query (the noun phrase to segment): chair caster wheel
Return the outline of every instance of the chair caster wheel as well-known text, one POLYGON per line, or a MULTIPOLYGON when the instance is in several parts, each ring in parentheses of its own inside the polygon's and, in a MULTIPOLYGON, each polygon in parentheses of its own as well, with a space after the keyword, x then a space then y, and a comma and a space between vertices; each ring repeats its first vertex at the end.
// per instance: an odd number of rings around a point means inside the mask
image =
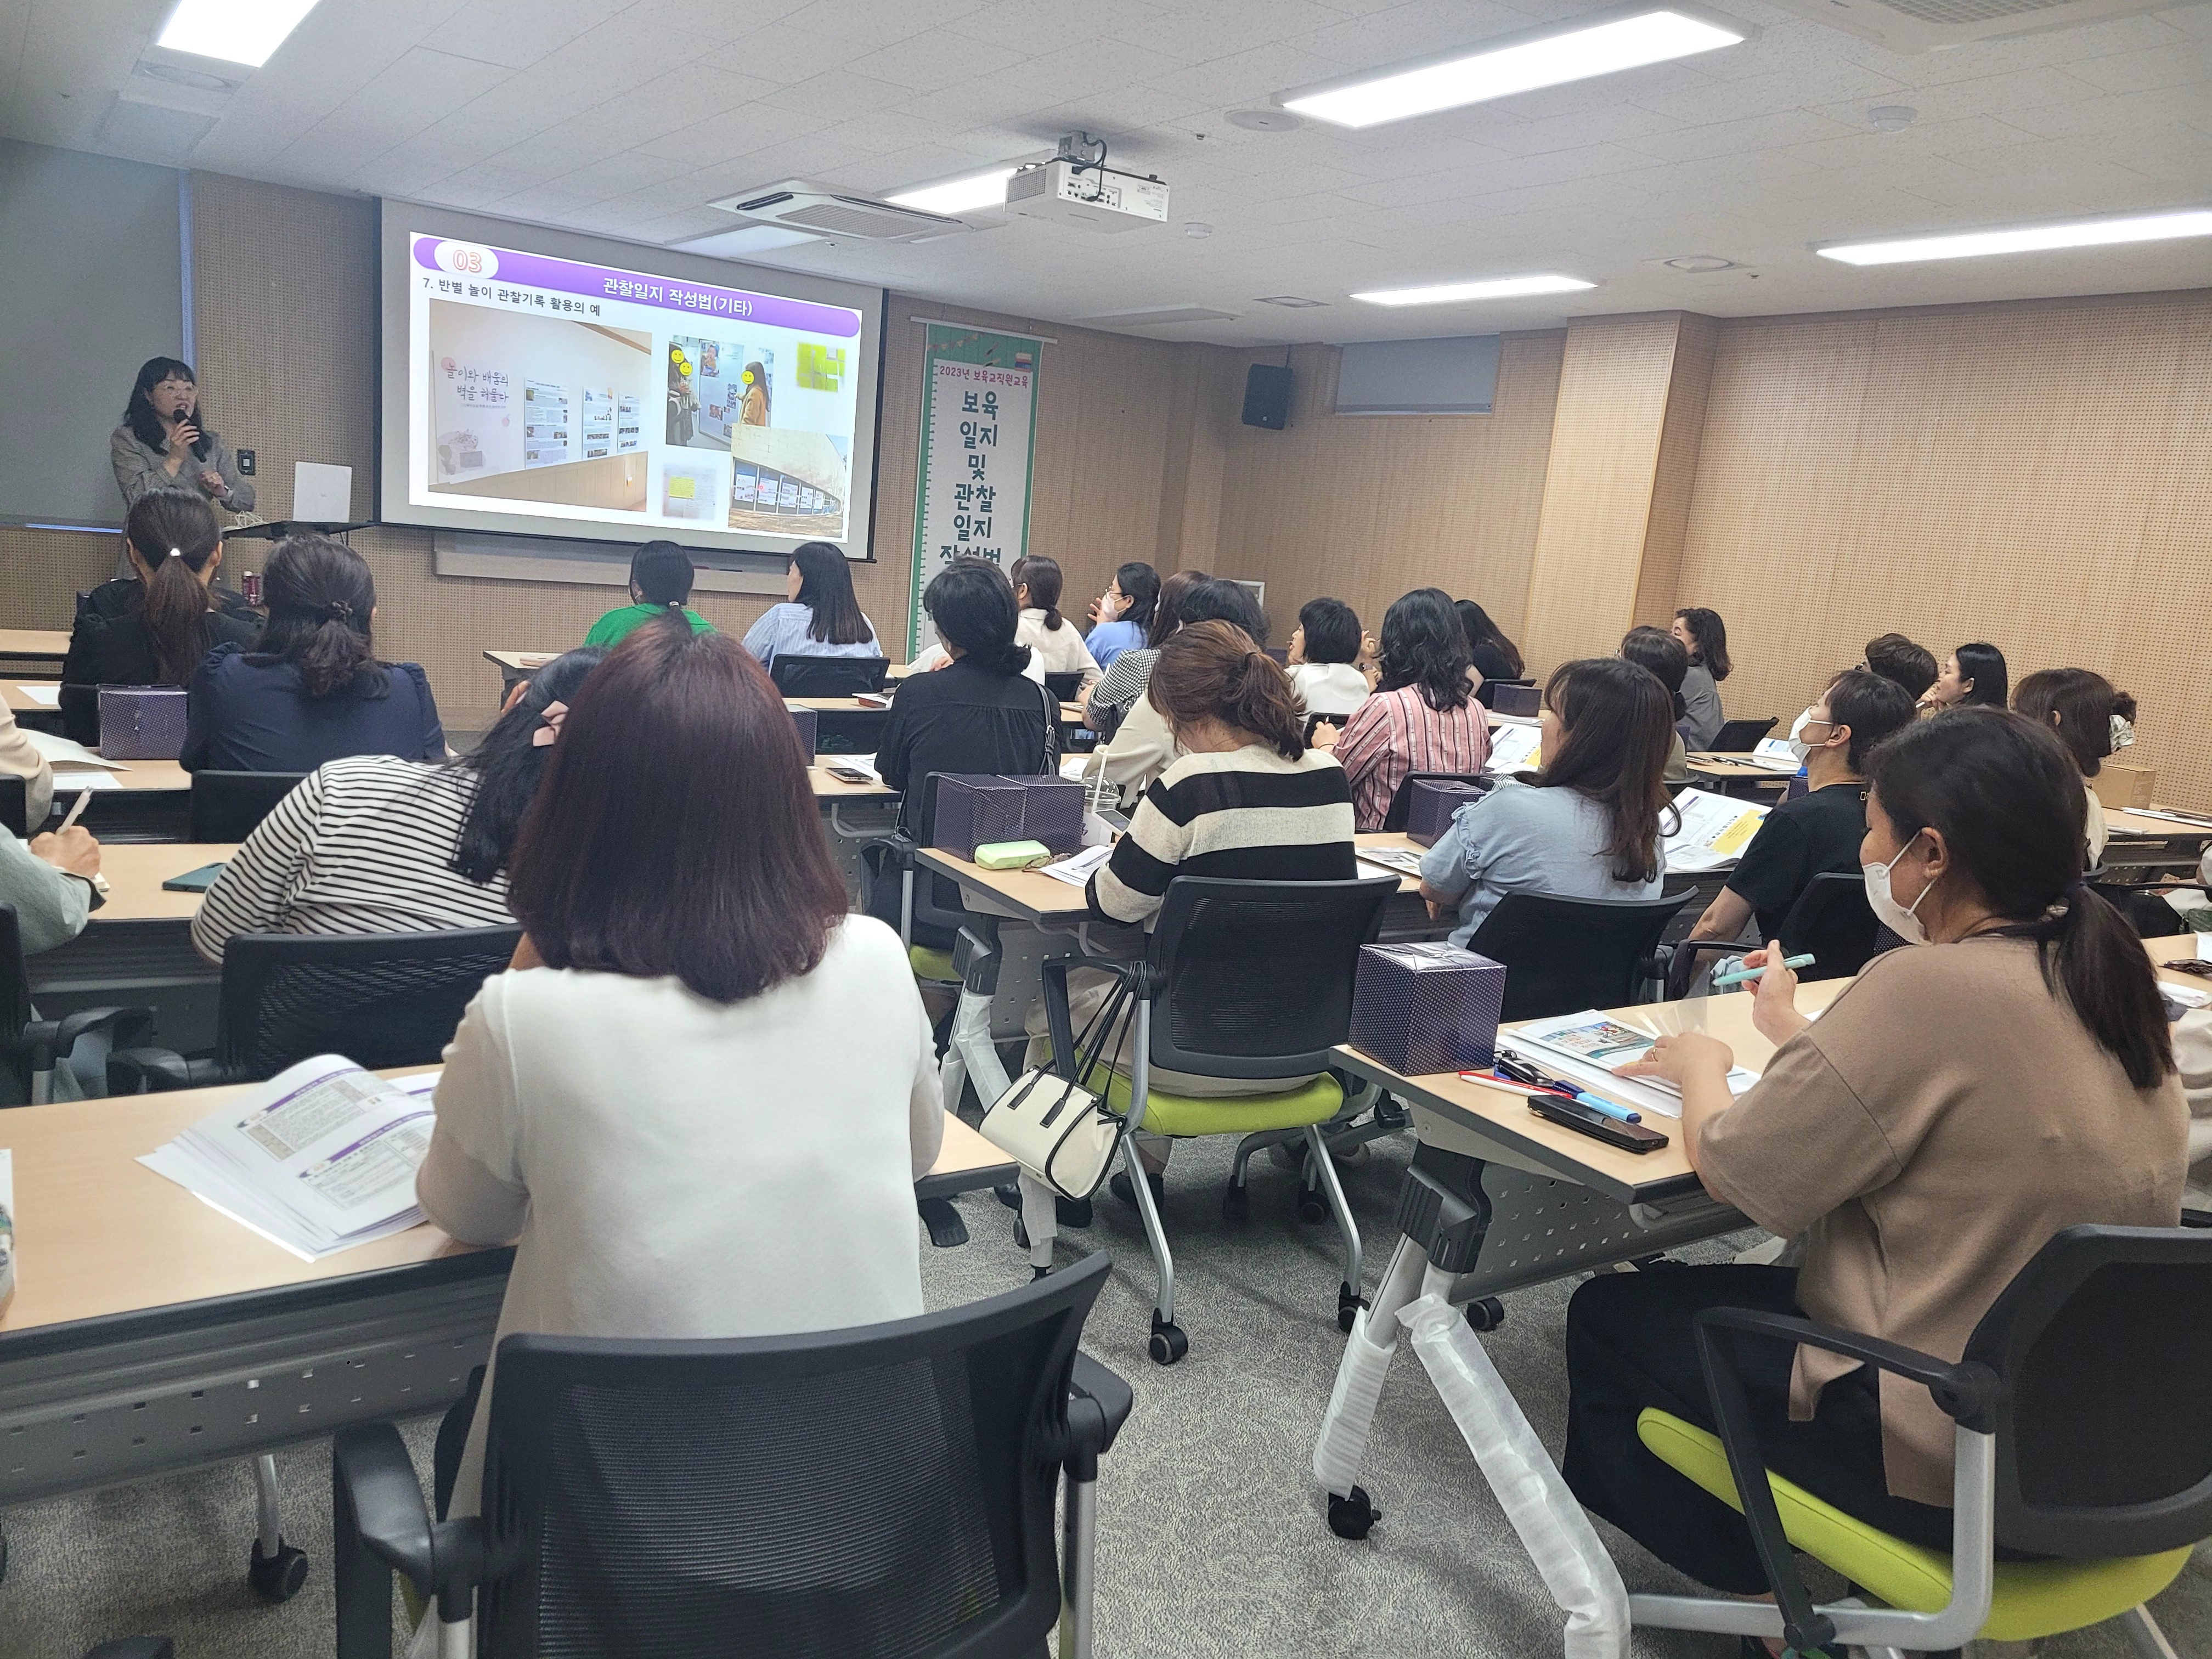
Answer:
POLYGON ((1221 1201, 1221 1215, 1225 1223, 1239 1224, 1249 1221, 1250 1205, 1249 1188, 1242 1185, 1232 1184, 1224 1190, 1221 1201))
POLYGON ((1013 1237, 1018 1248, 1026 1250, 1030 1246, 1030 1241, 1024 1221, 1018 1215, 1013 1221, 1013 1237))
POLYGON ((1340 1288, 1337 1318, 1340 1331, 1348 1334, 1352 1330, 1358 1312, 1369 1304, 1346 1284, 1342 1284, 1340 1288))
POLYGON ((1180 1327, 1171 1322, 1162 1322, 1156 1311, 1148 1346, 1150 1356, 1156 1364, 1164 1367, 1176 1364, 1188 1353, 1188 1336, 1180 1327))
POLYGON ((1481 1297, 1470 1302, 1465 1307, 1465 1317, 1469 1328, 1477 1332, 1486 1332, 1498 1329, 1504 1321, 1505 1313, 1501 1302, 1497 1297, 1481 1297))
POLYGON ((1366 1539, 1373 1523, 1382 1516, 1363 1488, 1355 1485, 1348 1496, 1329 1495, 1327 1520, 1334 1534, 1348 1540, 1358 1541, 1366 1539))
POLYGON ((1307 1224, 1319 1224, 1329 1218, 1329 1212, 1327 1204, 1317 1191, 1302 1191, 1298 1201, 1298 1217, 1301 1221, 1307 1224))
POLYGON ((248 1583, 252 1590, 265 1601, 279 1605, 292 1599, 304 1585, 309 1572, 309 1560, 304 1551, 280 1541, 275 1556, 264 1556, 258 1539, 252 1547, 248 1571, 248 1583))

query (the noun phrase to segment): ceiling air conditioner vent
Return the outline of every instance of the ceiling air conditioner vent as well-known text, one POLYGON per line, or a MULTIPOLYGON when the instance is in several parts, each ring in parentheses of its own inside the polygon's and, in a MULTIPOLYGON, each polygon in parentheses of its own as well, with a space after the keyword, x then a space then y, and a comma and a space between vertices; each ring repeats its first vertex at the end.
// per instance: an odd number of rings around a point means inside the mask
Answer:
POLYGON ((1773 0, 1785 10, 1903 52, 1917 52, 2072 27, 2076 25, 2161 9, 2166 0, 1773 0))
POLYGON ((750 221, 826 237, 875 241, 916 241, 962 232, 973 228, 958 219, 793 180, 714 201, 710 205, 750 221))

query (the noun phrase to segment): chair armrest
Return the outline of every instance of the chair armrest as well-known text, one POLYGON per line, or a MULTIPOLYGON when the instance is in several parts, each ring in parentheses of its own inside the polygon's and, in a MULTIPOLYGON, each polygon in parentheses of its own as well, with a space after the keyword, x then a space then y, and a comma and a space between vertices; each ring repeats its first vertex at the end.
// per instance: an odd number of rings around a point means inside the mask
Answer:
POLYGON ((1938 1405, 1964 1427, 1983 1435, 1996 1432, 1996 1413, 2003 1390, 1996 1372, 1980 1363, 1952 1364, 1907 1347, 1800 1317, 1749 1309, 1715 1308, 1702 1310, 1695 1316, 1701 1351, 1706 1344, 1705 1329, 1732 1329, 1775 1337, 1856 1358, 1927 1386, 1938 1405))
POLYGON ((435 1571, 434 1536, 428 1508, 411 1461, 397 1428, 388 1422, 339 1429, 332 1443, 332 1477, 337 1495, 350 1508, 361 1544, 379 1559, 405 1575, 419 1594, 427 1598, 433 1592, 435 1571))
POLYGON ((1070 1382, 1071 1402, 1085 1401, 1097 1408, 1100 1425, 1096 1452, 1109 1451, 1133 1407, 1133 1395, 1130 1384, 1115 1371, 1079 1349, 1074 1357, 1070 1382))
POLYGON ((1673 952, 1665 977, 1667 993, 1671 999, 1679 1000, 1684 995, 1697 970, 1700 952, 1722 953, 1748 951, 1758 947, 1736 941, 1683 939, 1663 947, 1673 952))
POLYGON ((119 1048, 110 1053, 107 1068, 108 1092, 112 1095, 168 1091, 249 1080, 243 1073, 234 1073, 209 1056, 187 1057, 166 1048, 119 1048))
POLYGON ((81 1036, 105 1027, 113 1031, 113 1047, 125 1048, 143 1042, 150 1033, 155 1016, 152 1010, 143 1006, 81 1009, 57 1021, 34 1020, 24 1025, 21 1042, 32 1054, 34 1070, 50 1069, 57 1057, 68 1054, 81 1036))

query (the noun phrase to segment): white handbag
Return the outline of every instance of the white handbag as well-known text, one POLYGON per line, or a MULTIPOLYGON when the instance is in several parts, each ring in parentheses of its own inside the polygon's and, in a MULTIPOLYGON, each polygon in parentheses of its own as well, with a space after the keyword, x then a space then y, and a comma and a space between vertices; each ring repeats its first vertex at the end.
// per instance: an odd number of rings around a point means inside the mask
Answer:
POLYGON ((1114 990, 1075 1046, 1079 1061, 1071 1078, 1043 1067, 1025 1071, 990 1105, 980 1124, 981 1133, 1056 1194, 1074 1200, 1088 1199, 1105 1178, 1121 1134, 1125 1120, 1109 1109, 1103 1097, 1082 1086, 1075 1079, 1095 1076, 1099 1053, 1129 998, 1125 981, 1114 990))

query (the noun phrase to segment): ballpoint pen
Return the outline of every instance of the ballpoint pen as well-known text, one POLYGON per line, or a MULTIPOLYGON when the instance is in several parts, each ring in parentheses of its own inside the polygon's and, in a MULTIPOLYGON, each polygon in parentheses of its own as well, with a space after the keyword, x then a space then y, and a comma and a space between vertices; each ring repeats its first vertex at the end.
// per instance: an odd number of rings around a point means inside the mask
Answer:
MULTIPOLYGON (((1712 983, 1716 988, 1731 986, 1758 980, 1763 976, 1766 969, 1763 967, 1742 969, 1714 976, 1712 983)), ((1793 970, 1813 964, 1815 959, 1812 954, 1807 953, 1784 957, 1782 966, 1793 970)))

